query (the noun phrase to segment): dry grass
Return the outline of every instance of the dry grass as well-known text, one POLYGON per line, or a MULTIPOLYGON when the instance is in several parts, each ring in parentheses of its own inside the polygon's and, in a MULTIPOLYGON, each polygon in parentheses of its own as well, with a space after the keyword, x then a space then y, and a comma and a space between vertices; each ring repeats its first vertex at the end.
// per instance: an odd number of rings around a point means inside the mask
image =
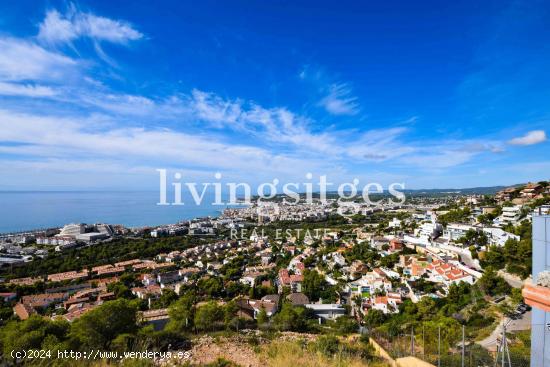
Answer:
POLYGON ((378 367, 387 366, 387 364, 380 362, 368 362, 356 357, 351 357, 340 352, 335 353, 332 357, 328 357, 322 353, 314 350, 313 348, 301 345, 299 343, 290 341, 280 342, 275 341, 265 346, 261 353, 262 359, 266 361, 268 367, 286 367, 290 366, 295 367, 366 367, 378 367))

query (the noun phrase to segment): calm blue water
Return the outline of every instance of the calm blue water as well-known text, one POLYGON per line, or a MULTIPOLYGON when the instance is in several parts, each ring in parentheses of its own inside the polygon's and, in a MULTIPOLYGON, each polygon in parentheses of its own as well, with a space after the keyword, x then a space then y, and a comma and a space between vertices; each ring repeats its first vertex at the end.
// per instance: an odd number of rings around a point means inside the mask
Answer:
MULTIPOLYGON (((182 220, 205 216, 218 216, 225 207, 212 205, 213 195, 206 192, 204 201, 198 207, 189 197, 183 196, 184 206, 159 206, 155 204, 159 201, 159 193, 155 191, 130 192, 13 192, 0 191, 0 233, 61 226, 68 223, 80 222, 89 223, 102 222, 112 224, 120 224, 131 227, 174 223, 182 220)), ((169 203, 172 198, 168 197, 169 203)))

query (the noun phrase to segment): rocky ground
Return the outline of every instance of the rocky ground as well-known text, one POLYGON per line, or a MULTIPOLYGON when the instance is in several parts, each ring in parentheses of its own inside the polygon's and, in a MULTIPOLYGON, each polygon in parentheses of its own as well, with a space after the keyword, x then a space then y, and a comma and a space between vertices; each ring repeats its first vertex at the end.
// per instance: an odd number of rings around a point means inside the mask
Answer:
MULTIPOLYGON (((188 351, 190 356, 185 361, 193 365, 201 365, 214 362, 220 358, 224 359, 245 367, 265 367, 268 363, 264 360, 259 352, 261 346, 270 342, 270 340, 262 336, 261 332, 257 330, 244 330, 237 335, 227 336, 214 336, 205 335, 197 338, 192 341, 192 348, 188 351)), ((283 332, 276 335, 276 340, 281 341, 296 341, 300 340, 311 341, 316 339, 316 335, 290 332, 283 332)), ((178 365, 177 361, 165 361, 161 364, 165 366, 178 365)))

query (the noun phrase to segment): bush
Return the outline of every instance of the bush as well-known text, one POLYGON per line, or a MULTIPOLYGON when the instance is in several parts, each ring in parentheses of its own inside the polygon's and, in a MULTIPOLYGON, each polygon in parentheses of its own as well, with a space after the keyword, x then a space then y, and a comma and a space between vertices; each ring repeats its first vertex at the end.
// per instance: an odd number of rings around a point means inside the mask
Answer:
POLYGON ((330 335, 324 335, 319 337, 315 343, 315 349, 320 352, 327 356, 331 356, 338 352, 340 343, 337 337, 330 335))

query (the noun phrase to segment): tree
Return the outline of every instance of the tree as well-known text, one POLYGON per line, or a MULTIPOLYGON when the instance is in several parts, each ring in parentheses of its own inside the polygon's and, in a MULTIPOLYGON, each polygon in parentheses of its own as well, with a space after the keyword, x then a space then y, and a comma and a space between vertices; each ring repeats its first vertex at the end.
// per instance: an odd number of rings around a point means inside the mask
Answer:
POLYGON ((79 341, 84 348, 94 348, 108 350, 113 340, 120 334, 133 332, 137 330, 136 317, 137 308, 135 304, 125 299, 119 299, 107 302, 88 312, 83 315, 73 323, 70 334, 74 338, 79 341))
POLYGON ((302 285, 302 290, 305 295, 312 301, 318 301, 320 296, 321 290, 329 284, 325 281, 324 277, 314 270, 305 270, 304 273, 302 285))
POLYGON ((223 281, 219 278, 209 278, 207 279, 201 278, 198 283, 198 289, 202 290, 205 294, 211 297, 219 297, 223 296, 224 290, 223 281))
POLYGON ((294 307, 289 303, 285 302, 280 312, 276 314, 273 318, 273 323, 278 330, 283 331, 306 331, 306 320, 308 316, 308 310, 302 306, 298 306, 294 307))
POLYGON ((370 309, 364 317, 365 325, 370 328, 374 328, 379 326, 383 324, 386 320, 387 318, 385 314, 380 310, 376 309, 370 309))
POLYGON ((196 312, 194 319, 194 323, 197 329, 205 331, 208 330, 215 330, 218 325, 223 322, 224 318, 224 310, 213 301, 199 307, 196 312))
POLYGON ((497 246, 490 246, 488 251, 484 255, 482 259, 481 263, 484 268, 491 267, 497 269, 501 269, 505 266, 506 260, 504 253, 502 248, 497 246))
POLYGON ((478 281, 478 285, 481 290, 488 295, 493 296, 505 294, 510 294, 511 288, 502 277, 498 276, 496 272, 493 268, 489 267, 478 281))
POLYGON ((134 297, 130 289, 124 283, 120 282, 114 282, 116 283, 112 283, 107 286, 109 291, 114 293, 114 294, 116 298, 125 298, 129 299, 134 298, 134 297))
POLYGON ((472 246, 481 247, 488 245, 488 238, 484 232, 477 231, 470 228, 465 234, 455 242, 462 243, 464 247, 468 247, 472 246))
POLYGON ((336 333, 341 334, 347 334, 354 333, 358 331, 358 325, 356 321, 356 320, 349 316, 346 315, 338 317, 336 320, 335 319, 331 326, 335 331, 336 333))
POLYGON ((445 227, 448 223, 457 222, 462 222, 466 220, 469 216, 471 212, 469 208, 467 207, 466 207, 462 209, 451 210, 448 212, 438 217, 438 221, 444 225, 445 227))
POLYGON ((237 305, 234 301, 230 301, 223 307, 224 317, 224 322, 226 326, 226 327, 230 327, 233 324, 235 324, 235 318, 237 318, 237 313, 239 309, 237 305))
POLYGON ((259 325, 266 324, 269 320, 266 312, 263 306, 257 316, 257 321, 259 325))
POLYGON ((178 299, 178 296, 173 290, 165 288, 162 292, 162 293, 158 300, 153 301, 153 308, 165 308, 169 306, 175 301, 178 299))
POLYGON ((20 321, 9 321, 0 331, 0 340, 4 356, 11 359, 11 352, 14 350, 18 351, 22 350, 37 349, 61 350, 68 346, 63 344, 66 341, 69 328, 69 323, 65 321, 53 321, 42 317, 38 315, 33 315, 26 320, 20 321))
POLYGON ((170 320, 167 326, 168 330, 181 331, 188 329, 191 325, 193 321, 194 317, 194 307, 196 302, 196 298, 194 293, 188 292, 190 293, 186 293, 175 302, 169 307, 169 311, 170 320))

